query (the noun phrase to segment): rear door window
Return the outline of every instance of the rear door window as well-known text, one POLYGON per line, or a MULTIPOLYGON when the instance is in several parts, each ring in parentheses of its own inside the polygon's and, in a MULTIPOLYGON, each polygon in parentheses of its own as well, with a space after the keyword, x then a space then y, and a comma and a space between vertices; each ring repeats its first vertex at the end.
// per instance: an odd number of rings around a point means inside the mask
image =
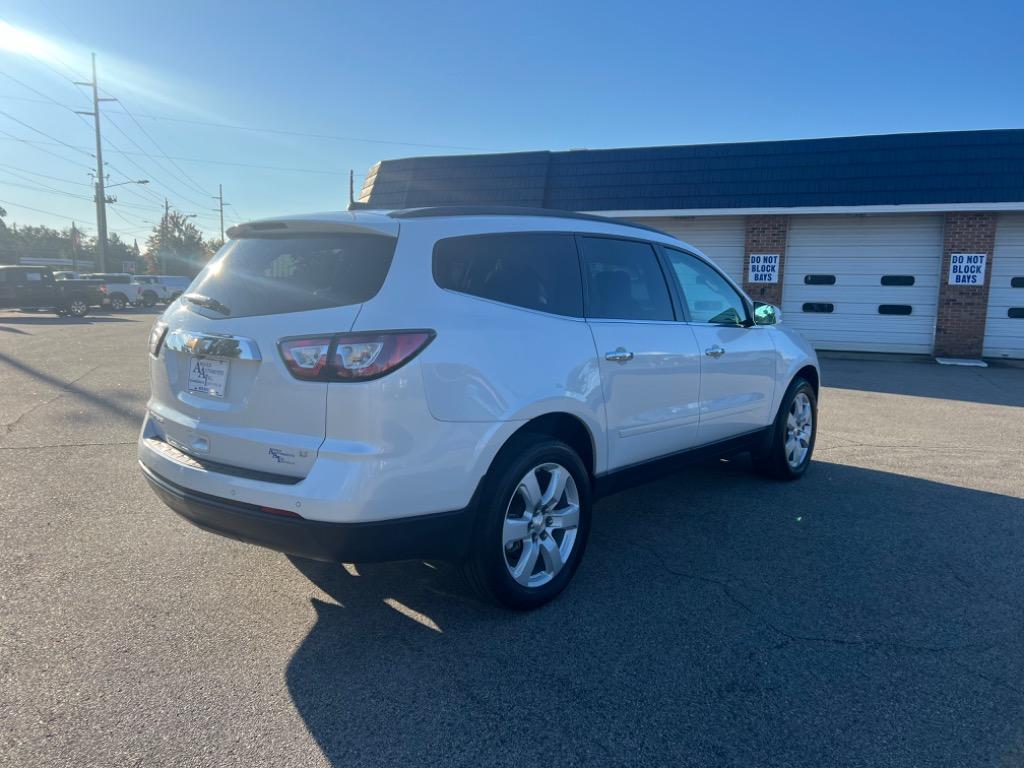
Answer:
POLYGON ((652 321, 670 321, 675 320, 667 285, 654 250, 650 244, 638 241, 584 236, 580 238, 587 282, 588 296, 588 318, 652 321))
POLYGON ((379 291, 389 270, 394 254, 396 238, 355 233, 334 235, 246 238, 231 241, 224 246, 190 286, 188 295, 199 294, 213 315, 237 317, 289 313, 358 304, 369 300, 379 291))
POLYGON ((433 274, 436 284, 443 288, 523 308, 572 317, 583 317, 582 285, 578 257, 573 234, 529 232, 477 235, 442 239, 435 244, 433 254, 433 274))

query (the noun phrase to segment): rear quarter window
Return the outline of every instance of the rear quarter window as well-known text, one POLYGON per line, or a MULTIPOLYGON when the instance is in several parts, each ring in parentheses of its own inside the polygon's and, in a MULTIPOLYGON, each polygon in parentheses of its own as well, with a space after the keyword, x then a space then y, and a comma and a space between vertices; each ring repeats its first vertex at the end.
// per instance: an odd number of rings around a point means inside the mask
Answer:
POLYGON ((572 317, 581 317, 583 313, 583 293, 578 256, 573 235, 558 233, 500 233, 449 238, 438 241, 434 246, 432 268, 435 282, 442 288, 523 308, 572 317))
POLYGON ((354 233, 333 235, 248 238, 229 241, 189 287, 189 291, 216 300, 233 317, 280 314, 359 304, 369 300, 379 292, 391 266, 396 243, 393 237, 354 233))

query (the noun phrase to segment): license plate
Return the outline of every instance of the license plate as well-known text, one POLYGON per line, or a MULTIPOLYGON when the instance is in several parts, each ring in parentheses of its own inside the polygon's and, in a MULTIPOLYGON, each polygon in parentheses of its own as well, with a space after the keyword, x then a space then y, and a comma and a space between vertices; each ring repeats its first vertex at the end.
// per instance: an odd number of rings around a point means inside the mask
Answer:
POLYGON ((189 359, 188 387, 189 391, 206 394, 217 397, 224 397, 229 367, 229 361, 194 357, 189 359))

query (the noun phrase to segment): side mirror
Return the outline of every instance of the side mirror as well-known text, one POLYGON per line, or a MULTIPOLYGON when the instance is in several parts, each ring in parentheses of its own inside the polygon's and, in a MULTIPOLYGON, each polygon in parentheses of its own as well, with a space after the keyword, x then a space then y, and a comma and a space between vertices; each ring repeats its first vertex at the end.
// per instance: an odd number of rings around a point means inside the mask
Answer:
POLYGON ((754 302, 753 319, 755 325, 773 325, 781 323, 782 319, 782 314, 780 309, 771 304, 760 302, 754 302))

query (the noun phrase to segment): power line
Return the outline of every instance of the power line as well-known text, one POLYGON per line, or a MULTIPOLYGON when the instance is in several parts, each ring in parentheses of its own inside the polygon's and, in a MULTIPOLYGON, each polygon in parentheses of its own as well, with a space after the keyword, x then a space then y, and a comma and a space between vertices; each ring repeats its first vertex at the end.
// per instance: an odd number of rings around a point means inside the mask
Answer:
MULTIPOLYGON (((44 60, 35 55, 30 51, 26 51, 29 56, 58 76, 74 84, 74 79, 60 72, 44 60)), ((65 62, 54 55, 51 51, 50 55, 74 76, 80 78, 80 74, 65 62)), ((17 25, 11 24, 5 17, 0 17, 0 21, 4 22, 10 27, 18 29, 17 25)), ((59 19, 59 15, 55 16, 59 19)))
MULTIPOLYGON (((0 73, 9 79, 27 89, 43 97, 49 102, 66 109, 76 115, 76 117, 80 120, 85 124, 88 125, 88 121, 76 110, 69 106, 61 103, 49 96, 43 92, 24 82, 6 73, 0 73)), ((145 150, 129 135, 116 123, 116 121, 111 120, 111 122, 117 130, 121 133, 139 149, 145 153, 145 150)), ((149 158, 153 160, 162 171, 168 170, 165 168, 153 158, 151 157, 149 158)), ((134 164, 138 167, 148 176, 152 175, 147 171, 136 164, 134 164)), ((161 183, 161 187, 162 185, 170 191, 170 187, 166 185, 161 183)), ((154 194, 155 199, 159 202, 160 197, 154 194)), ((37 129, 31 128, 36 132, 43 133, 37 129)), ((193 200, 189 200, 193 204, 198 204, 193 200)), ((122 106, 126 111, 127 109, 122 103, 122 106)), ((108 138, 107 143, 112 144, 108 138)), ((170 172, 172 176, 174 176, 174 172, 170 172)), ((179 195, 176 193, 171 193, 177 196, 179 195)), ((32 127, 22 123, 27 127, 32 127)), ((124 175, 127 180, 128 176, 124 175)), ((54 138, 53 136, 48 138, 54 138)), ((0 112, 0 113, 5 114, 5 113, 0 112)), ((112 168, 114 166, 109 166, 112 168)), ((175 176, 176 179, 179 178, 175 176)), ((131 118, 134 120, 134 117, 131 118)))
MULTIPOLYGON (((190 119, 140 113, 132 113, 133 117, 157 121, 171 122, 234 130, 328 140, 435 149, 476 151, 485 152, 487 148, 471 146, 408 142, 392 140, 373 139, 362 137, 287 130, 267 127, 242 125, 190 119)), ((39 100, 5 95, 0 95, 0 98, 4 98, 43 103, 39 100)), ((69 108, 68 105, 53 101, 58 106, 69 108)), ((115 113, 119 110, 111 110, 115 113)))
MULTIPOLYGON (((282 166, 272 166, 257 164, 184 157, 176 156, 175 159, 185 162, 190 162, 206 164, 234 166, 268 170, 335 176, 343 176, 348 175, 342 171, 329 171, 318 169, 301 168, 282 166)), ((57 144, 50 142, 33 141, 15 138, 15 140, 37 145, 52 146, 57 144)), ((116 153, 123 155, 139 155, 143 153, 114 149, 116 153)))
MULTIPOLYGON (((38 103, 44 103, 48 102, 67 110, 76 114, 75 109, 69 105, 63 104, 45 93, 5 72, 0 72, 5 77, 17 84, 43 97, 45 102, 41 100, 24 98, 19 100, 30 101, 38 103)), ((11 96, 4 96, 4 98, 19 98, 11 96)))
POLYGON ((0 169, 0 172, 5 173, 30 183, 35 186, 21 185, 14 182, 5 181, 3 185, 10 186, 18 186, 29 189, 35 189, 88 200, 92 199, 89 196, 77 194, 57 189, 57 188, 42 184, 26 176, 7 170, 0 169))
POLYGON ((77 166, 92 171, 90 167, 71 159, 65 157, 61 155, 42 148, 45 143, 21 138, 13 135, 6 131, 0 129, 0 133, 9 138, 3 140, 14 140, 25 144, 31 146, 41 152, 60 159, 77 166))
MULTIPOLYGON (((137 149, 141 150, 141 154, 151 161, 162 171, 170 173, 176 180, 182 181, 164 167, 154 158, 113 120, 109 120, 110 124, 112 125, 134 145, 137 149)), ((186 195, 182 194, 180 190, 175 190, 167 184, 154 178, 153 181, 169 191, 173 196, 183 198, 193 205, 202 205, 186 195)), ((152 177, 153 175, 139 164, 129 158, 125 158, 133 165, 138 168, 147 176, 152 177)), ((114 147, 116 151, 122 152, 118 149, 107 138, 107 143, 114 147)))
POLYGON ((155 225, 155 223, 145 219, 138 218, 133 222, 128 215, 121 212, 114 208, 112 210, 115 215, 132 227, 140 228, 140 225, 155 225))
POLYGON ((172 159, 167 154, 151 135, 150 135, 138 121, 135 116, 128 108, 124 102, 119 100, 120 105, 124 111, 140 130, 150 141, 157 149, 161 155, 174 165, 188 180, 192 182, 193 188, 202 194, 208 193, 172 159))
POLYGON ((92 187, 92 183, 71 180, 60 177, 57 177, 21 168, 4 163, 0 163, 3 168, 5 168, 39 177, 81 186, 92 187))
MULTIPOLYGON (((12 76, 2 73, 14 82, 41 96, 49 102, 66 109, 75 114, 84 124, 89 124, 81 115, 86 114, 93 116, 96 137, 96 151, 95 155, 61 140, 1 110, 0 114, 39 134, 59 144, 97 159, 97 168, 95 177, 98 230, 98 254, 101 265, 104 257, 106 205, 104 188, 105 165, 102 161, 102 142, 100 132, 99 102, 117 100, 110 98, 100 98, 95 68, 95 54, 93 54, 93 75, 91 81, 68 80, 75 85, 89 85, 93 92, 93 108, 91 112, 85 113, 62 103, 33 87, 12 76)), ((113 120, 114 127, 130 141, 163 172, 167 172, 178 181, 183 181, 176 174, 165 167, 154 158, 113 120)), ((175 197, 184 197, 194 206, 202 204, 154 178, 155 182, 166 188, 175 197)), ((154 176, 116 147, 116 151, 126 155, 125 159, 138 168, 147 176, 154 176)), ((134 116, 127 112, 127 107, 121 106, 136 124, 134 116)), ((52 70, 45 62, 33 56, 38 61, 52 70)), ((73 74, 78 74, 65 64, 63 64, 73 74)), ((149 139, 155 142, 150 135, 146 134, 149 139)), ((112 144, 108 138, 107 143, 112 144)))
POLYGON ((53 212, 24 205, 6 200, 0 199, 0 203, 5 205, 28 210, 52 216, 69 221, 75 222, 75 219, 53 212))
POLYGON ((87 151, 63 141, 17 118, 0 109, 0 114, 32 131, 50 139, 55 142, 61 145, 90 157, 94 156, 87 151))
POLYGON ((138 117, 154 120, 198 125, 226 129, 294 136, 308 138, 314 138, 337 141, 343 141, 435 149, 487 151, 480 147, 374 139, 362 137, 307 132, 215 122, 146 114, 139 114, 138 117))

